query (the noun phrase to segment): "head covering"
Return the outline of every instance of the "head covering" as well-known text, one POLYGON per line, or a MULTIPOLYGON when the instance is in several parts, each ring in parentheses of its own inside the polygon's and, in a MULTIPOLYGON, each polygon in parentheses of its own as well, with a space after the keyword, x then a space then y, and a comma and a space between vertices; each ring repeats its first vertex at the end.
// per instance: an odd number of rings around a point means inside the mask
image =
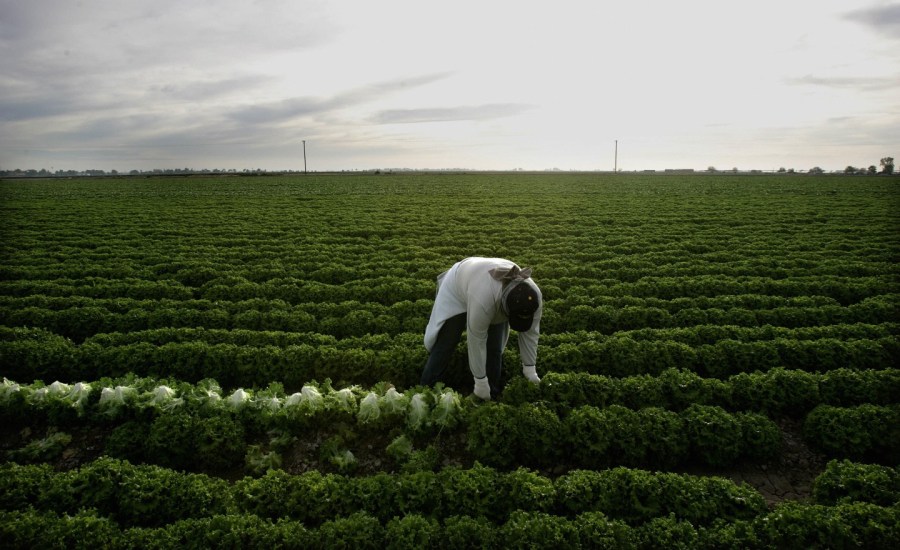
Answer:
POLYGON ((510 328, 519 332, 530 330, 534 318, 534 314, 540 305, 540 299, 535 288, 524 279, 518 279, 510 282, 502 297, 502 306, 509 319, 510 328))
POLYGON ((496 267, 487 271, 494 279, 507 283, 516 280, 524 280, 530 277, 532 272, 532 268, 526 268, 522 269, 515 264, 508 268, 500 267, 496 267))

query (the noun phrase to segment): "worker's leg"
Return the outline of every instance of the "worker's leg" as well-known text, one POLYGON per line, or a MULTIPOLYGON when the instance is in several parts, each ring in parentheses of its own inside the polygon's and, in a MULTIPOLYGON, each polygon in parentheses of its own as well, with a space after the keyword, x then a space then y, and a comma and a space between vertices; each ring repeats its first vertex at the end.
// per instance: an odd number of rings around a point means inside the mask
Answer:
POLYGON ((466 314, 462 313, 446 320, 439 331, 437 338, 431 350, 420 380, 421 385, 431 386, 443 379, 443 375, 445 370, 466 326, 466 314))
POLYGON ((502 389, 501 383, 502 369, 502 357, 504 349, 504 345, 507 340, 509 326, 507 322, 493 324, 489 327, 487 343, 486 372, 490 385, 492 398, 496 399, 499 395, 502 389))

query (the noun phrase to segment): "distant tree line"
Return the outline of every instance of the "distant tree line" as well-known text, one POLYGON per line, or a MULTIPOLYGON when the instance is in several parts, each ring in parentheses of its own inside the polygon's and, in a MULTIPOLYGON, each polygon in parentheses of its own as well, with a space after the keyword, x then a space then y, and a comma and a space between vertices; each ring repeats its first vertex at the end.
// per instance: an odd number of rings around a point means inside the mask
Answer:
MULTIPOLYGON (((892 175, 894 172, 894 157, 885 157, 880 160, 880 170, 874 165, 870 165, 868 168, 860 167, 859 168, 849 165, 841 172, 847 174, 874 175, 879 174, 892 175)), ((819 166, 815 166, 807 171, 808 174, 823 174, 827 172, 819 166)), ((793 168, 787 169, 781 166, 776 172, 780 174, 793 174, 798 172, 793 168)), ((720 171, 713 166, 709 166, 706 171, 712 173, 720 171)), ((736 167, 729 171, 736 173, 740 172, 736 167)), ((760 173, 763 171, 757 170, 751 170, 750 173, 760 173)))
MULTIPOLYGON (((28 169, 0 170, 0 177, 36 177, 40 178, 61 177, 96 176, 119 176, 128 175, 133 176, 146 175, 181 175, 204 174, 256 174, 269 173, 271 172, 260 168, 239 170, 235 169, 206 169, 177 168, 173 169, 132 170, 126 171, 94 169, 82 170, 58 170, 52 171, 45 169, 28 169)), ((302 171, 286 170, 273 171, 278 174, 287 173, 302 173, 302 171)))
MULTIPOLYGON (((132 170, 127 172, 120 172, 116 170, 105 171, 100 169, 79 170, 62 170, 50 171, 46 169, 28 169, 0 170, 0 177, 75 177, 79 176, 164 175, 219 174, 263 174, 270 173, 279 174, 304 173, 300 170, 279 170, 271 172, 264 169, 206 169, 176 168, 172 169, 132 170)), ((845 174, 874 175, 880 174, 893 175, 895 166, 893 157, 885 157, 880 160, 880 169, 873 164, 866 168, 849 165, 841 172, 845 174)), ((817 165, 806 172, 810 174, 824 174, 825 170, 817 165)), ((795 168, 787 169, 781 166, 776 173, 796 174, 795 168)), ((720 172, 713 166, 708 166, 707 173, 720 172)), ((739 173, 738 167, 727 171, 739 173)), ((751 170, 750 173, 762 173, 762 170, 751 170)), ((380 173, 381 169, 375 172, 380 173)))
MULTIPOLYGON (((873 175, 879 173, 878 169, 875 165, 871 165, 867 168, 858 167, 860 168, 849 165, 845 168, 844 173, 849 174, 860 174, 873 175)), ((885 157, 880 160, 881 169, 880 173, 884 174, 893 174, 894 170, 894 161, 893 157, 885 157)))

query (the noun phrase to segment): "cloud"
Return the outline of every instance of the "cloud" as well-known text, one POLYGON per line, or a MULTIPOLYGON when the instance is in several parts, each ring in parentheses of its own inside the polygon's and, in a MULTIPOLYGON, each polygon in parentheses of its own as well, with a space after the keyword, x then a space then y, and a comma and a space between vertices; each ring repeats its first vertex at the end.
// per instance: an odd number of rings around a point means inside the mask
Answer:
POLYGON ((251 63, 258 55, 276 52, 294 52, 311 49, 331 42, 336 34, 335 25, 315 2, 181 2, 174 0, 108 2, 101 0, 43 0, 39 3, 1 0, 0 51, 4 54, 6 70, 43 75, 72 70, 94 74, 115 71, 145 71, 151 67, 187 65, 228 68, 244 63, 251 63))
POLYGON ((431 122, 464 121, 476 121, 487 120, 518 115, 532 107, 528 105, 513 103, 501 103, 470 106, 464 106, 444 108, 401 109, 380 111, 372 120, 378 124, 401 124, 431 122))
POLYGON ((802 77, 788 78, 784 81, 791 85, 801 85, 818 86, 841 89, 849 89, 865 91, 878 91, 896 88, 900 85, 900 75, 896 75, 888 77, 821 77, 810 75, 806 75, 802 77))
POLYGON ((64 98, 37 97, 33 98, 18 98, 0 99, 0 122, 16 122, 51 117, 67 113, 78 108, 74 103, 64 98))
POLYGON ((298 97, 268 103, 243 106, 229 113, 228 117, 243 124, 265 124, 273 122, 284 121, 302 116, 325 112, 331 109, 336 102, 333 100, 305 97, 298 97))
POLYGON ((152 86, 151 90, 166 98, 187 101, 202 101, 249 90, 262 86, 274 79, 270 77, 258 75, 247 75, 222 79, 202 79, 186 82, 174 81, 159 85, 152 86))
POLYGON ((264 103, 243 106, 233 110, 227 117, 244 124, 266 124, 274 122, 281 122, 304 116, 321 115, 348 107, 376 100, 390 94, 415 88, 446 78, 451 73, 436 73, 378 83, 349 90, 327 97, 297 97, 264 103))
POLYGON ((875 6, 854 11, 846 14, 844 18, 864 24, 879 32, 895 39, 900 39, 900 4, 895 3, 881 6, 875 6))

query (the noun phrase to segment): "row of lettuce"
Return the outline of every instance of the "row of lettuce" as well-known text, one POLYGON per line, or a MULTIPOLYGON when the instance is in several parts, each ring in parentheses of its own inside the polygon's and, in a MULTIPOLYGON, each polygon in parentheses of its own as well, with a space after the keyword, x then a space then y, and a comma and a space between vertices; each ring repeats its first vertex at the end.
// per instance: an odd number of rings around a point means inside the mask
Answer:
MULTIPOLYGON (((386 379, 406 388, 417 383, 427 356, 420 334, 406 333, 392 336, 382 334, 340 339, 315 333, 281 333, 190 329, 146 331, 142 333, 102 335, 80 345, 42 329, 0 327, 0 370, 6 377, 22 381, 63 379, 92 380, 131 372, 139 376, 173 377, 192 383, 211 376, 227 387, 260 386, 277 379, 289 387, 302 385, 305 381, 331 378, 341 384, 373 384, 386 379)), ((896 324, 824 327, 820 330, 802 329, 782 334, 757 328, 757 334, 774 334, 772 339, 754 339, 753 330, 731 330, 732 338, 707 338, 702 327, 655 334, 636 332, 608 335, 591 331, 542 336, 539 365, 542 372, 584 372, 622 377, 639 374, 658 374, 667 368, 687 369, 709 378, 723 378, 744 372, 766 371, 779 367, 816 373, 845 368, 882 370, 900 363, 900 339, 893 335, 896 324), (695 343, 706 338, 713 343, 695 343), (810 339, 797 338, 806 333, 810 339)), ((471 381, 465 375, 464 350, 456 350, 447 383, 459 389, 471 381)), ((504 360, 511 366, 518 363, 518 349, 510 345, 504 360)), ((727 330, 708 330, 711 334, 728 335, 727 330)))
MULTIPOLYGON (((669 368, 657 374, 619 377, 578 372, 549 372, 543 374, 544 385, 529 384, 524 377, 516 376, 507 384, 501 396, 502 402, 512 405, 540 402, 560 414, 579 406, 588 405, 602 408, 613 404, 631 408, 656 407, 679 411, 693 405, 711 405, 734 411, 754 411, 774 417, 805 415, 819 405, 846 407, 866 404, 885 405, 897 404, 900 393, 900 369, 866 370, 843 368, 820 373, 774 368, 764 372, 741 373, 722 379, 705 378, 692 371, 669 368)), ((300 397, 308 398, 316 405, 337 400, 350 412, 355 412, 360 401, 373 395, 384 397, 395 385, 382 382, 367 389, 355 384, 336 391, 330 378, 321 383, 310 381, 288 393, 280 382, 261 390, 226 389, 211 377, 194 384, 174 379, 141 378, 132 373, 123 377, 103 378, 91 383, 19 383, 5 378, 0 386, 0 403, 11 409, 17 407, 29 414, 61 405, 57 412, 59 421, 76 416, 98 416, 103 406, 127 404, 138 408, 171 397, 176 405, 183 402, 216 403, 226 395, 258 404, 268 397, 276 409, 300 397), (135 397, 128 400, 119 399, 122 395, 135 397)), ((448 390, 415 386, 404 393, 419 392, 425 395, 452 393, 448 390)))
MULTIPOLYGON (((104 449, 113 456, 181 468, 219 471, 244 465, 253 472, 281 462, 281 455, 295 440, 325 428, 343 426, 344 435, 319 448, 320 460, 340 470, 353 471, 357 462, 352 449, 361 434, 379 434, 387 445, 383 452, 401 466, 429 450, 436 435, 457 430, 464 432, 467 454, 483 463, 505 469, 521 464, 537 467, 605 468, 620 465, 671 470, 691 463, 723 468, 744 461, 763 463, 779 455, 783 433, 769 416, 744 410, 730 411, 713 403, 729 383, 750 402, 772 403, 774 391, 783 397, 795 390, 796 403, 812 408, 817 379, 812 375, 787 371, 742 376, 712 385, 690 373, 671 371, 664 376, 621 379, 583 375, 547 375, 539 390, 522 381, 511 387, 502 402, 479 405, 448 388, 414 387, 402 393, 387 383, 368 389, 309 383, 290 395, 278 383, 258 391, 238 389, 229 394, 210 379, 196 385, 174 383, 171 387, 153 379, 107 380, 96 383, 22 385, 5 379, 0 389, 0 417, 9 426, 28 426, 40 422, 60 431, 8 452, 8 459, 41 460, 66 447, 66 431, 85 426, 106 426, 110 431, 104 449)), ((842 402, 864 402, 854 406, 815 405, 805 416, 802 433, 809 444, 830 456, 869 460, 889 464, 900 457, 900 406, 896 402, 897 370, 860 372, 847 370, 829 381, 842 402), (882 392, 884 405, 873 405, 863 389, 866 384, 882 392)))
MULTIPOLYGON (((12 297, 42 296, 55 297, 75 296, 101 299, 170 300, 179 301, 202 300, 214 301, 280 300, 290 304, 355 301, 388 305, 401 301, 415 301, 433 296, 435 276, 449 266, 444 266, 427 277, 369 276, 334 284, 302 278, 271 278, 262 282, 255 282, 235 276, 216 279, 198 288, 186 286, 172 279, 107 278, 95 277, 72 279, 0 280, 0 294, 12 297)), ((540 279, 536 271, 534 277, 549 300, 558 299, 568 296, 625 297, 666 300, 739 295, 762 295, 784 297, 823 296, 846 306, 888 293, 897 293, 898 287, 889 268, 884 268, 879 274, 854 276, 831 275, 773 278, 756 275, 733 276, 717 275, 683 276, 654 276, 655 269, 632 283, 613 278, 604 278, 602 270, 582 278, 540 279)))
MULTIPOLYGON (((461 247, 424 248, 416 245, 394 246, 388 252, 378 247, 384 243, 368 243, 352 238, 327 239, 326 243, 309 243, 309 236, 299 236, 298 240, 280 235, 267 240, 264 230, 258 230, 254 238, 236 244, 262 252, 265 256, 253 264, 241 263, 224 236, 206 239, 193 234, 192 247, 199 254, 194 257, 172 257, 172 248, 161 249, 136 235, 132 240, 121 234, 111 235, 103 245, 61 234, 57 240, 56 262, 46 266, 42 258, 20 254, 16 265, 0 266, 0 281, 75 280, 90 278, 158 280, 165 279, 196 289, 219 284, 227 277, 258 283, 272 279, 295 278, 329 284, 341 284, 357 280, 362 272, 371 277, 398 276, 426 279, 443 269, 446 255, 464 257, 469 252, 461 247), (325 263, 310 258, 329 258, 331 262, 325 263), (136 246, 145 252, 142 256, 135 254, 136 246), (130 263, 117 262, 116 258, 128 258, 130 263), (91 263, 79 262, 79 258, 91 259, 91 263), (277 261, 290 256, 291 262, 277 261)), ((724 249, 719 235, 701 239, 695 234, 661 244, 641 235, 627 237, 608 235, 600 242, 577 238, 567 239, 559 232, 547 236, 546 245, 534 247, 543 257, 538 265, 541 278, 548 280, 579 281, 596 278, 597 272, 616 282, 633 282, 648 275, 673 277, 714 275, 739 276, 764 276, 772 278, 827 276, 866 276, 883 274, 890 264, 889 239, 873 237, 865 244, 843 242, 838 236, 817 250, 798 251, 795 247, 771 238, 763 251, 741 251, 724 249), (695 256, 700 261, 684 262, 685 256, 695 256), (849 258, 843 257, 849 244, 853 251, 849 258), (562 253, 564 245, 577 252, 562 253)), ((21 239, 24 248, 39 248, 43 239, 21 239)), ((761 242, 771 236, 757 230, 756 235, 761 242)))
POLYGON ((633 527, 597 512, 587 512, 572 519, 539 512, 516 512, 503 524, 495 525, 482 518, 455 516, 439 521, 416 514, 395 517, 384 524, 363 511, 329 521, 314 529, 292 520, 267 520, 251 514, 214 516, 206 518, 186 519, 158 528, 121 528, 111 521, 85 510, 68 516, 31 510, 0 512, 0 532, 8 549, 54 548, 162 549, 177 548, 248 548, 323 549, 344 548, 410 550, 422 548, 537 549, 579 548, 616 550, 670 548, 698 549, 847 548, 894 549, 900 535, 896 526, 900 523, 900 508, 857 503, 828 506, 787 503, 754 520, 722 521, 708 527, 700 527, 671 517, 661 518, 633 527))
POLYGON ((296 475, 273 471, 260 478, 244 478, 232 483, 216 478, 102 458, 73 471, 55 472, 47 465, 23 466, 7 463, 0 468, 0 533, 7 548, 51 547, 158 548, 182 547, 315 548, 472 548, 769 548, 774 547, 893 548, 900 535, 900 477, 896 468, 833 460, 814 481, 811 502, 786 502, 769 509, 758 491, 724 479, 619 468, 603 471, 574 471, 551 480, 523 467, 508 473, 477 465, 470 469, 448 468, 438 473, 390 474, 356 477, 312 472, 296 475))
MULTIPOLYGON (((251 299, 235 301, 107 298, 32 295, 25 297, 0 297, 0 325, 38 327, 79 342, 101 333, 132 332, 164 328, 194 328, 299 332, 314 332, 342 338, 374 334, 396 335, 405 332, 422 333, 430 313, 432 301, 427 299, 405 300, 385 304, 355 300, 290 304, 282 300, 251 299)), ((874 296, 848 306, 839 305, 831 298, 774 298, 755 295, 721 297, 714 299, 638 300, 626 298, 569 297, 565 299, 548 299, 542 321, 542 333, 549 334, 582 331, 594 331, 608 334, 639 329, 687 328, 705 325, 749 327, 817 327, 863 323, 874 324, 896 322, 900 308, 900 294, 874 296)))

